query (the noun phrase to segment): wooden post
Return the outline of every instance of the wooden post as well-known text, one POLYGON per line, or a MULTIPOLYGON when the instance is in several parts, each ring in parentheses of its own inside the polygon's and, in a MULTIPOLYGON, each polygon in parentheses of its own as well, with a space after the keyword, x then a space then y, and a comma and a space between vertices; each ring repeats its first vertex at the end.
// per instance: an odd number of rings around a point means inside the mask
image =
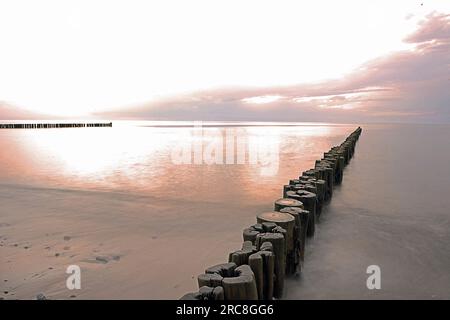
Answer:
POLYGON ((238 266, 243 265, 248 263, 249 256, 257 251, 256 248, 251 241, 245 241, 243 244, 242 249, 232 252, 229 255, 229 262, 233 262, 238 266))
POLYGON ((301 198, 297 193, 297 192, 293 190, 291 191, 287 191, 286 194, 286 198, 290 198, 301 202, 301 198))
MULTIPOLYGON (((296 218, 296 223, 299 219, 300 223, 297 232, 299 256, 301 262, 303 262, 305 253, 308 224, 310 214, 308 210, 292 207, 288 207, 280 210, 281 212, 285 212, 290 214, 296 218), (298 220, 297 219, 298 216, 298 220)), ((299 262, 299 266, 301 270, 301 265, 299 262)))
MULTIPOLYGON (((281 210, 282 208, 289 207, 296 207, 303 208, 303 206, 302 202, 299 201, 291 198, 279 198, 281 199, 277 199, 274 204, 274 210, 277 211, 281 210)), ((275 222, 276 224, 276 221, 269 221, 271 222, 275 222)))
POLYGON ((274 284, 274 276, 275 256, 273 252, 273 247, 271 243, 266 242, 261 245, 261 250, 249 256, 249 265, 253 272, 254 273, 258 291, 258 296, 260 300, 271 300, 273 296, 274 284), (264 244, 270 244, 270 250, 267 245, 264 244))
POLYGON ((302 203, 304 204, 304 208, 309 211, 309 219, 308 223, 307 236, 310 237, 314 236, 315 231, 316 215, 316 208, 315 210, 316 204, 316 195, 308 191, 304 190, 299 190, 301 191, 297 191, 297 193, 301 198, 302 203))
POLYGON ((274 271, 275 275, 274 289, 273 294, 275 298, 281 298, 283 294, 284 288, 284 282, 286 266, 286 253, 285 238, 282 233, 260 233, 257 237, 257 248, 259 249, 263 243, 268 242, 272 244, 273 248, 273 252, 275 255, 274 271))
POLYGON ((205 274, 199 275, 198 280, 199 287, 208 286, 213 287, 222 286, 224 291, 224 296, 225 300, 258 300, 258 294, 254 274, 248 265, 242 265, 237 268, 235 263, 227 263, 221 264, 206 269, 205 274))
POLYGON ((222 282, 222 284, 224 291, 224 296, 226 300, 258 300, 258 293, 254 273, 248 265, 241 265, 235 269, 235 275, 232 277, 225 277, 222 282))
POLYGON ((275 223, 281 227, 286 230, 286 247, 287 253, 291 252, 294 248, 294 231, 295 221, 293 216, 289 214, 275 211, 271 211, 265 212, 257 215, 257 223, 270 222, 275 223))

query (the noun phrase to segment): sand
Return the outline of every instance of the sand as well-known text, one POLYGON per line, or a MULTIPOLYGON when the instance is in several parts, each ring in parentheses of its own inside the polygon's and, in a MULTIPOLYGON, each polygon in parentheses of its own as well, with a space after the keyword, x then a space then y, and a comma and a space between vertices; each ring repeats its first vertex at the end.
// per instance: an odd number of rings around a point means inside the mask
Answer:
POLYGON ((186 292, 196 288, 196 277, 205 267, 214 262, 222 262, 227 253, 240 245, 241 230, 246 222, 251 223, 254 215, 250 209, 246 218, 241 216, 241 208, 234 208, 229 205, 225 208, 219 203, 176 202, 142 196, 85 191, 61 190, 2 184, 0 188, 1 205, 9 210, 2 210, 2 222, 0 226, 0 263, 1 297, 8 299, 33 299, 40 293, 51 299, 154 299, 177 298, 186 292), (66 283, 66 267, 75 263, 81 267, 81 290, 67 290, 66 283))

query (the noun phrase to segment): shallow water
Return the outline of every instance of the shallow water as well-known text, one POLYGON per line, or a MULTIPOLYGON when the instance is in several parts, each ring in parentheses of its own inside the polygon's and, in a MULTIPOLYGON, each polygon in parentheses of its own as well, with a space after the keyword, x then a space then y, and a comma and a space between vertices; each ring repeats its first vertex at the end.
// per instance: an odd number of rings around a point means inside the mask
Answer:
POLYGON ((308 248, 304 273, 301 278, 288 283, 288 299, 450 299, 450 129, 449 125, 365 125, 352 162, 346 167, 343 184, 337 188, 318 228, 316 236, 308 248), (381 290, 368 290, 366 284, 369 275, 365 271, 369 265, 378 265, 381 270, 381 290))
MULTIPOLYGON (((176 298, 196 288, 195 278, 205 267, 225 261, 229 251, 240 247, 242 229, 252 223, 256 214, 272 208, 274 200, 281 196, 282 185, 314 165, 314 161, 333 145, 340 143, 357 125, 301 124, 296 125, 240 123, 203 123, 203 128, 191 127, 191 123, 115 122, 113 128, 18 130, 0 130, 0 239, 4 253, 0 257, 0 274, 9 280, 0 284, 2 291, 10 291, 4 298, 30 298, 42 291, 54 298, 150 298, 176 298), (65 288, 65 268, 71 264, 80 264, 83 274, 83 287, 75 293, 65 288), (211 150, 222 150, 223 157, 217 157, 211 150), (197 152, 201 146, 204 153, 200 162, 197 152), (179 155, 189 154, 190 163, 178 164, 188 159, 179 155), (229 164, 206 164, 222 160, 229 164)), ((449 151, 450 128, 446 126, 404 125, 366 125, 354 158, 345 171, 344 182, 337 190, 321 221, 316 238, 309 243, 304 273, 300 279, 288 279, 286 298, 450 298, 450 230, 450 201, 447 195, 450 188, 449 151), (382 290, 366 289, 366 267, 372 264, 380 265, 382 273, 382 290)))
POLYGON ((343 139, 355 126, 307 124, 271 126, 245 123, 203 123, 203 128, 184 122, 115 122, 113 128, 102 128, 27 130, 0 130, 0 178, 4 183, 23 184, 44 187, 122 192, 167 198, 208 200, 224 202, 237 200, 250 202, 271 200, 267 193, 277 196, 288 178, 298 175, 301 169, 308 166, 328 148, 343 139), (200 145, 205 159, 210 153, 215 162, 214 154, 207 147, 216 145, 223 149, 222 164, 208 164, 208 158, 196 163, 194 153, 200 145), (191 163, 179 163, 187 152, 190 156, 191 163), (250 163, 249 152, 255 153, 256 161, 250 163), (234 151, 234 158, 226 164, 227 156, 234 151), (245 160, 238 161, 238 154, 245 154, 245 160), (228 148, 228 136, 231 140, 232 148, 228 148))

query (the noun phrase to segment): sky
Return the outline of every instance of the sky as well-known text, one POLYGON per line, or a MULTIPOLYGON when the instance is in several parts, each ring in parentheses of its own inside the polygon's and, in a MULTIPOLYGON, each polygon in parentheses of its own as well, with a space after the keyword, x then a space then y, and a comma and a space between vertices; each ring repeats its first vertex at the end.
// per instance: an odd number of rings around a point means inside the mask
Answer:
POLYGON ((450 1, 383 1, 300 1, 232 0, 99 1, 50 1, 0 0, 0 119, 20 119, 46 117, 91 117, 117 119, 190 120, 317 121, 337 122, 380 121, 409 122, 450 122, 450 1))

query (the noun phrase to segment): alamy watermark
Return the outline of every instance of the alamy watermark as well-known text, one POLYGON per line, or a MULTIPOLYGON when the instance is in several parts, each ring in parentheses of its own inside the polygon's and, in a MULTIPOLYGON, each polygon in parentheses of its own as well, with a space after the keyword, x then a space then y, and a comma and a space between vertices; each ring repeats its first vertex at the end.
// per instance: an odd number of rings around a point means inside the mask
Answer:
POLYGON ((67 278, 66 282, 66 286, 69 290, 80 289, 81 289, 81 270, 79 266, 77 265, 69 265, 66 270, 66 273, 71 275, 67 278))
POLYGON ((366 285, 369 290, 377 289, 381 289, 381 270, 379 266, 377 265, 371 265, 367 267, 366 272, 366 273, 371 275, 367 278, 366 285))
POLYGON ((181 141, 172 149, 171 156, 172 163, 177 165, 181 164, 206 165, 244 165, 242 164, 256 165, 260 167, 262 175, 273 175, 278 172, 279 164, 279 142, 276 137, 266 134, 252 134, 247 129, 234 127, 224 128, 210 127, 206 129, 203 127, 202 122, 196 122, 187 140, 181 141))

